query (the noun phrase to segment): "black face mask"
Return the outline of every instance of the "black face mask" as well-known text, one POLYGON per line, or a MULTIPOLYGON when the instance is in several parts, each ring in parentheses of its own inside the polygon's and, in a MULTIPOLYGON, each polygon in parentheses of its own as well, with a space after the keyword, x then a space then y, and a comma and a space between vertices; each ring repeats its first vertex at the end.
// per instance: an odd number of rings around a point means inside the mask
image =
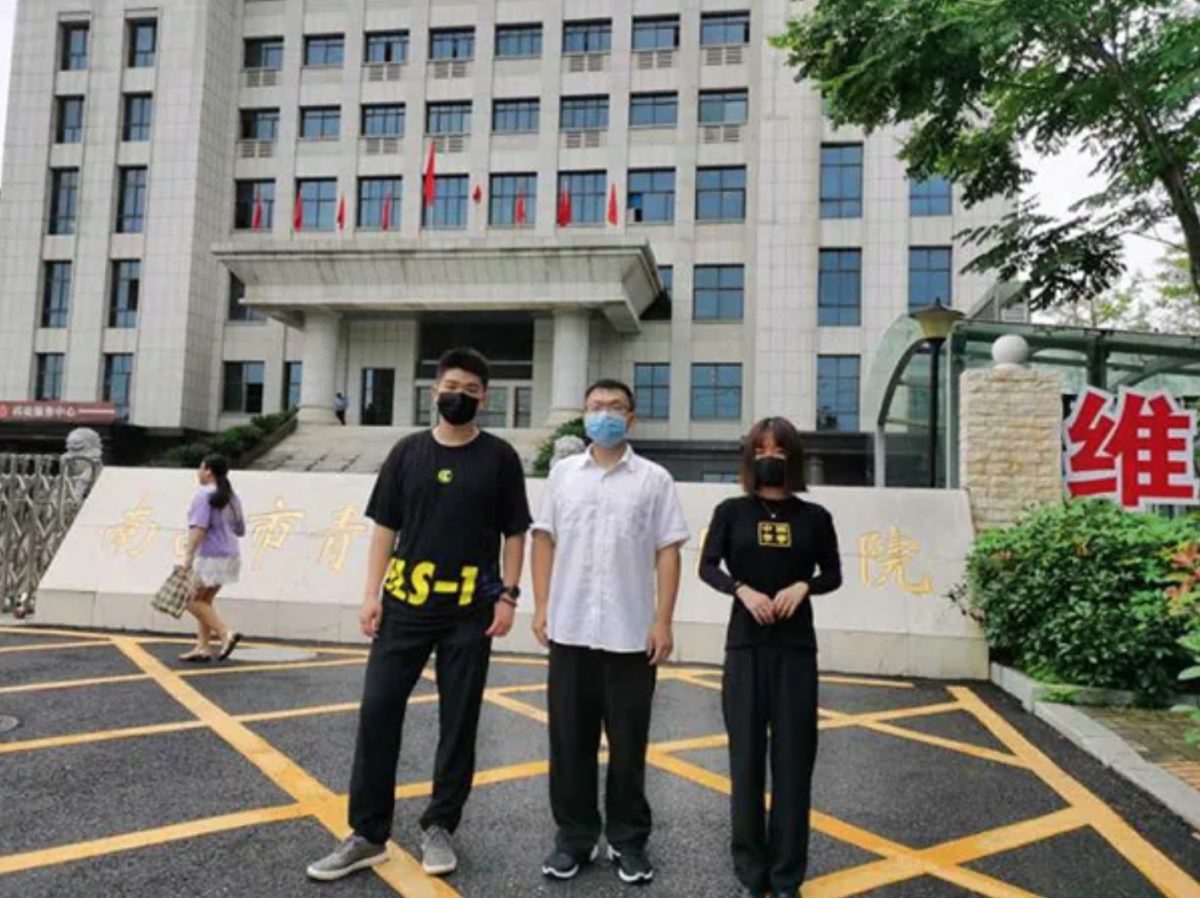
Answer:
POLYGON ((450 424, 454 426, 462 426, 472 421, 476 416, 479 404, 479 400, 471 395, 460 392, 444 392, 437 397, 437 406, 440 416, 450 424))
POLYGON ((757 484, 761 487, 781 487, 785 485, 787 478, 787 463, 785 458, 767 456, 755 460, 754 471, 757 484))

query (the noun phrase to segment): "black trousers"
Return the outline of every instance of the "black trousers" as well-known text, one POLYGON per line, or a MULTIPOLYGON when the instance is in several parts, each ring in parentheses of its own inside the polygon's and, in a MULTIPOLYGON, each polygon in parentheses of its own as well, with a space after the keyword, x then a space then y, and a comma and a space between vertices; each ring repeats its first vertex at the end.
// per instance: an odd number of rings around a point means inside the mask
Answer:
POLYGON ((602 725, 607 736, 609 751, 603 830, 610 845, 619 850, 644 850, 652 828, 651 810, 645 795, 645 762, 656 673, 645 652, 614 653, 551 643, 548 691, 550 747, 550 790, 552 810, 558 828, 557 845, 579 851, 590 850, 602 833, 602 822, 598 807, 598 755, 602 725))
POLYGON ((723 706, 729 742, 732 783, 732 850, 736 876, 748 890, 795 892, 804 882, 807 870, 812 776, 818 744, 817 707, 818 676, 815 651, 782 645, 762 645, 727 650, 723 680, 723 706), (764 807, 768 749, 770 758, 772 796, 769 820, 764 807))
POLYGON ((413 630, 402 618, 386 616, 372 645, 367 666, 350 790, 349 821, 355 832, 374 843, 386 843, 391 833, 395 801, 396 776, 406 704, 435 647, 439 705, 439 736, 435 759, 432 798, 420 821, 423 830, 436 825, 455 832, 472 786, 476 760, 476 740, 492 642, 485 634, 493 618, 493 610, 486 606, 455 623, 436 630, 413 630))

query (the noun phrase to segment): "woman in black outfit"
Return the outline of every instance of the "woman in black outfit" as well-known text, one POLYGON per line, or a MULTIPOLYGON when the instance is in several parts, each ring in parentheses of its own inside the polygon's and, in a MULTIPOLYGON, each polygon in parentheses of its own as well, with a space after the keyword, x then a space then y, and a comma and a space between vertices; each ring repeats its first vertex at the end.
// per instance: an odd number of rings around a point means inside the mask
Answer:
POLYGON ((796 497, 804 488, 802 443, 794 426, 784 418, 766 418, 755 425, 744 442, 741 479, 746 495, 723 502, 715 509, 702 552, 700 575, 709 586, 735 598, 728 628, 722 693, 732 773, 732 849, 735 871, 748 896, 795 896, 806 876, 812 775, 817 749, 817 651, 810 597, 834 591, 843 583, 834 522, 825 508, 796 497), (768 822, 764 807, 768 747, 771 761, 772 803, 768 822))

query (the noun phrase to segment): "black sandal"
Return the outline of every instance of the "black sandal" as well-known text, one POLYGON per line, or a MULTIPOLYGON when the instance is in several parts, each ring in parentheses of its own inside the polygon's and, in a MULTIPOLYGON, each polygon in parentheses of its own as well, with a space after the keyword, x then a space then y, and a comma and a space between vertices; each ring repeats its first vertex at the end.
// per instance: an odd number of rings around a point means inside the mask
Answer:
POLYGON ((219 661, 224 661, 228 659, 235 649, 242 638, 242 634, 236 632, 230 634, 227 644, 223 644, 217 659, 219 661))
POLYGON ((211 652, 196 648, 178 657, 179 662, 192 663, 207 663, 213 660, 211 652))

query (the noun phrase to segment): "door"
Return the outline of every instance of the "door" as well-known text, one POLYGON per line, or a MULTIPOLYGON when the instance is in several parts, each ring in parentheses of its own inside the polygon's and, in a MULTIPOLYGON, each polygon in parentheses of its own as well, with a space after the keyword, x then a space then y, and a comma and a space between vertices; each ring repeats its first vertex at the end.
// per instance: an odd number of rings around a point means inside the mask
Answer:
POLYGON ((395 370, 388 368, 368 368, 363 370, 360 412, 360 421, 363 426, 391 426, 393 422, 393 407, 395 380, 395 370))

